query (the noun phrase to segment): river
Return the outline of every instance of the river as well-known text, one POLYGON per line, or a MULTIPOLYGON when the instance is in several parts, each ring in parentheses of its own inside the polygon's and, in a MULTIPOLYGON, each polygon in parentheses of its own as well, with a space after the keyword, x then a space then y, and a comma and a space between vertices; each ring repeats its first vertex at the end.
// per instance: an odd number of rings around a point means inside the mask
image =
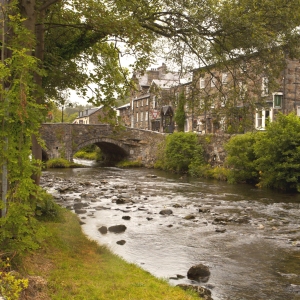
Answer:
POLYGON ((211 290, 213 300, 257 300, 261 299, 276 300, 300 300, 300 194, 281 193, 257 188, 247 185, 231 185, 224 182, 202 179, 193 179, 152 169, 133 169, 103 168, 91 164, 89 168, 71 169, 55 169, 44 172, 42 185, 55 196, 57 202, 72 209, 74 203, 83 203, 86 209, 78 214, 82 224, 82 228, 86 235, 100 243, 106 245, 114 252, 128 261, 136 264, 158 277, 166 278, 172 286, 180 283, 199 284, 211 290), (186 277, 189 268, 200 263, 209 267, 211 274, 207 282, 193 282, 186 277), (125 232, 117 234, 113 233, 101 234, 98 229, 103 226, 121 225, 128 227, 125 232), (115 201, 121 194, 124 199, 131 199, 128 203, 118 205, 115 201), (162 209, 172 209, 173 215, 160 215, 162 209), (124 246, 116 243, 121 240, 125 241, 124 246), (62 190, 60 186, 72 186, 62 190))

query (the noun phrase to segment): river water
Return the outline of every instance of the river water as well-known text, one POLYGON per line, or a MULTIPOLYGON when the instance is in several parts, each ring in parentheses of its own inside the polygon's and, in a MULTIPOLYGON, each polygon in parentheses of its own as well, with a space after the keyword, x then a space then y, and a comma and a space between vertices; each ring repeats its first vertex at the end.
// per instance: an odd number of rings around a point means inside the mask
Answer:
POLYGON ((166 278, 172 286, 180 283, 199 284, 211 290, 213 300, 241 300, 245 299, 292 300, 300 300, 300 195, 274 192, 269 190, 263 190, 247 185, 230 185, 224 182, 201 179, 192 179, 152 169, 130 169, 104 168, 93 166, 80 169, 57 169, 44 172, 43 186, 53 194, 59 203, 72 209, 74 203, 83 203, 86 209, 78 214, 82 222, 82 229, 90 238, 108 246, 112 251, 128 261, 136 264, 158 277, 166 278), (189 268, 200 263, 209 267, 211 274, 207 282, 193 282, 186 277, 189 268), (98 229, 102 226, 122 225, 127 227, 125 232, 117 234, 113 233, 101 234, 98 229), (124 204, 116 204, 115 199, 121 196, 134 201, 124 204), (173 215, 160 215, 162 209, 172 209, 173 215), (121 240, 125 241, 124 246, 116 243, 121 240), (130 220, 123 220, 124 216, 130 217, 130 220))

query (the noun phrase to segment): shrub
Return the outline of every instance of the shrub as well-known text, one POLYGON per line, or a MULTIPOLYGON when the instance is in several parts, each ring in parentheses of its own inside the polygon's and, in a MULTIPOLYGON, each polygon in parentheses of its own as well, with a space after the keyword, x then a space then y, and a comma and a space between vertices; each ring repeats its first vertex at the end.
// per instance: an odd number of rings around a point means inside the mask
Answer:
POLYGON ((28 287, 28 281, 27 279, 17 278, 17 276, 15 276, 15 272, 11 272, 9 271, 10 267, 10 260, 8 256, 6 259, 0 260, 0 295, 5 299, 12 300, 16 300, 20 299, 20 295, 22 291, 28 287))
POLYGON ((300 119, 293 113, 287 116, 279 114, 276 121, 269 124, 266 132, 257 139, 255 146, 255 153, 257 157, 256 163, 256 167, 260 175, 259 182, 259 186, 264 187, 270 187, 283 190, 298 190, 300 193, 300 119))
POLYGON ((163 169, 166 170, 180 173, 184 172, 188 172, 190 164, 194 168, 199 165, 203 164, 204 160, 203 154, 203 150, 202 146, 198 142, 197 135, 194 133, 190 133, 176 132, 171 135, 167 136, 166 140, 165 147, 160 156, 160 159, 156 163, 156 167, 159 166, 163 169))
POLYGON ((256 134, 252 133, 245 133, 247 134, 238 135, 231 138, 229 142, 225 145, 225 149, 227 152, 227 156, 225 162, 225 166, 229 167, 232 171, 227 174, 229 183, 244 182, 257 182, 258 178, 258 173, 256 169, 256 162, 255 164, 256 156, 254 150, 254 146, 256 139, 256 134))
POLYGON ((36 201, 36 205, 35 214, 37 218, 37 219, 45 221, 60 221, 62 220, 61 207, 57 204, 54 201, 52 195, 48 194, 46 191, 42 190, 40 194, 38 199, 36 201))

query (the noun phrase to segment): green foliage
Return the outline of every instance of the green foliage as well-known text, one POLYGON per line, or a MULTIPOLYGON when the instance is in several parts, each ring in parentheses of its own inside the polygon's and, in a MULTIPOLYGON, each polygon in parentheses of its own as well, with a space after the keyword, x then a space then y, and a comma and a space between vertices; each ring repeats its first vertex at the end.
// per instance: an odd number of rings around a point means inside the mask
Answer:
POLYGON ((14 272, 9 271, 10 269, 10 258, 8 257, 3 257, 2 261, 1 259, 1 254, 0 256, 0 295, 5 298, 3 299, 12 300, 19 300, 21 292, 28 287, 28 280, 26 279, 18 278, 17 274, 14 272))
POLYGON ((300 193, 300 119, 293 113, 287 116, 279 114, 276 121, 269 124, 265 133, 257 138, 255 146, 255 152, 257 157, 256 166, 260 176, 259 181, 259 186, 266 187, 270 187, 283 190, 298 190, 300 193))
POLYGON ((63 158, 54 158, 56 159, 51 159, 46 162, 46 167, 49 168, 71 168, 82 167, 82 165, 76 163, 70 162, 67 160, 63 158))
POLYGON ((43 221, 62 221, 62 214, 61 212, 62 210, 60 206, 54 202, 52 195, 49 194, 44 191, 43 190, 40 194, 39 199, 38 197, 36 205, 35 214, 37 219, 43 221))
POLYGON ((178 131, 181 132, 185 131, 184 130, 185 121, 186 119, 184 107, 185 105, 185 97, 183 93, 181 93, 180 92, 178 102, 179 100, 178 106, 177 106, 175 114, 174 119, 178 127, 178 131))
POLYGON ((97 146, 93 144, 83 148, 74 155, 74 158, 80 158, 85 159, 98 161, 102 161, 102 154, 101 149, 97 146))
POLYGON ((293 113, 285 117, 283 114, 278 114, 276 121, 269 123, 267 130, 263 132, 249 133, 233 137, 226 146, 227 153, 226 164, 231 170, 228 177, 228 182, 258 182, 256 186, 263 187, 268 187, 283 190, 300 191, 300 119, 293 113))
POLYGON ((142 162, 138 160, 136 161, 129 161, 128 160, 124 161, 118 162, 116 166, 122 168, 130 168, 141 167, 143 166, 142 162))
POLYGON ((188 172, 190 165, 194 168, 199 165, 203 164, 204 160, 203 155, 203 149, 199 142, 196 134, 190 133, 176 132, 166 137, 166 142, 160 158, 158 160, 155 165, 155 167, 170 171, 181 173, 182 172, 188 172))
POLYGON ((237 135, 232 137, 225 147, 227 154, 225 164, 233 171, 229 174, 228 181, 232 183, 239 182, 257 182, 258 177, 258 173, 256 169, 255 161, 256 157, 254 150, 254 146, 256 139, 257 134, 253 133, 245 133, 247 134, 237 135))

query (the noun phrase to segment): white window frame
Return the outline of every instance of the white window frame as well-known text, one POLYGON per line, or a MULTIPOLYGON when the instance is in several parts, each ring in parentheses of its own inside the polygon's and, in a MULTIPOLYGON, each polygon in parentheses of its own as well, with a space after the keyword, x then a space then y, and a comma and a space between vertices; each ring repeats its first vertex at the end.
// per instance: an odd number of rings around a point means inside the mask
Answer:
POLYGON ((149 98, 147 98, 146 101, 146 106, 150 105, 149 104, 149 98))
POLYGON ((149 117, 149 112, 147 110, 145 113, 145 121, 148 121, 149 117))
POLYGON ((300 116, 300 106, 297 106, 296 109, 296 113, 299 118, 300 116))
POLYGON ((138 108, 139 107, 138 100, 136 100, 136 108, 138 108))
POLYGON ((140 122, 139 121, 139 113, 137 111, 136 116, 136 123, 140 122))
POLYGON ((283 93, 281 92, 276 92, 272 94, 273 96, 273 108, 276 109, 281 109, 282 107, 283 97, 283 93), (281 105, 279 106, 275 106, 275 96, 281 96, 281 105))
POLYGON ((256 110, 255 121, 255 128, 258 130, 265 130, 266 128, 266 121, 268 117, 270 118, 270 122, 274 121, 273 120, 273 108, 268 108, 270 109, 261 108, 263 109, 258 109, 256 110), (267 113, 268 112, 269 112, 269 116, 266 117, 267 113), (261 118, 259 117, 260 115, 261 112, 261 118), (261 122, 258 121, 261 119, 261 122))
POLYGON ((227 96, 228 95, 224 95, 222 96, 221 97, 221 107, 225 107, 228 99, 227 96))

